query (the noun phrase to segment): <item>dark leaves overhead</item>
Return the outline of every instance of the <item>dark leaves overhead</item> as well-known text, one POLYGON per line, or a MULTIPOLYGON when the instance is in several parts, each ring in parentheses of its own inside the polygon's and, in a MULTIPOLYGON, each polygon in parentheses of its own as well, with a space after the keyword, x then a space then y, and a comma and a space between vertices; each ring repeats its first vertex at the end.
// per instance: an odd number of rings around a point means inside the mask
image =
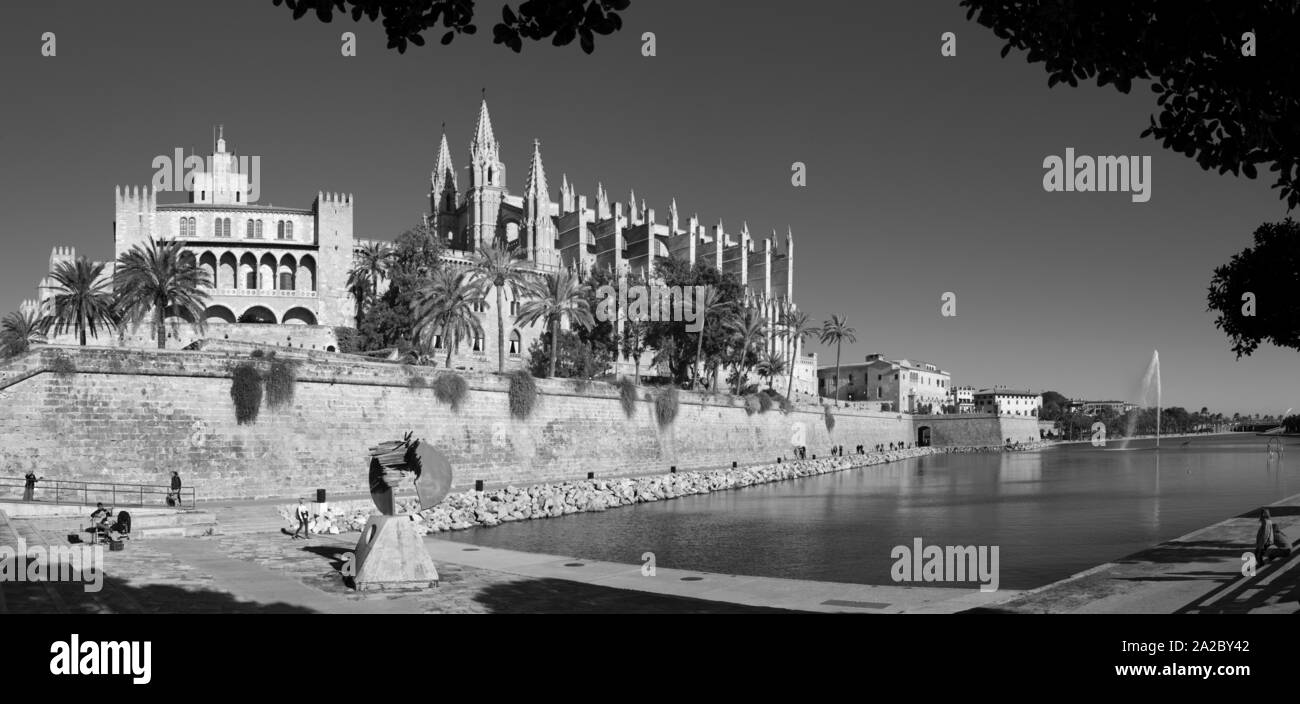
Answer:
MULTIPOLYGON (((424 32, 441 27, 444 31, 439 39, 443 45, 450 44, 458 34, 476 34, 477 28, 473 23, 475 8, 473 0, 271 0, 277 6, 283 5, 291 10, 296 21, 312 10, 321 22, 331 22, 335 12, 350 13, 353 21, 360 21, 363 17, 373 22, 381 17, 388 40, 388 47, 404 52, 409 44, 424 46, 424 32)), ((621 13, 630 6, 630 0, 525 0, 515 9, 508 4, 502 7, 501 21, 493 26, 493 41, 520 53, 524 40, 539 41, 550 37, 554 46, 567 46, 577 37, 584 52, 594 52, 596 35, 606 36, 622 29, 621 13)))
POLYGON ((1110 85, 1127 94, 1135 81, 1150 81, 1158 112, 1141 135, 1159 140, 1164 148, 1193 158, 1204 169, 1255 177, 1263 164, 1278 175, 1275 185, 1290 209, 1300 205, 1300 61, 1300 3, 1294 1, 1250 2, 1235 0, 1136 0, 1120 3, 1091 0, 961 0, 970 17, 1005 41, 1003 56, 1013 49, 1026 52, 1027 61, 1045 65, 1049 87, 1096 79, 1098 86, 1110 85), (1256 57, 1242 56, 1243 34, 1249 30, 1256 34, 1256 57))

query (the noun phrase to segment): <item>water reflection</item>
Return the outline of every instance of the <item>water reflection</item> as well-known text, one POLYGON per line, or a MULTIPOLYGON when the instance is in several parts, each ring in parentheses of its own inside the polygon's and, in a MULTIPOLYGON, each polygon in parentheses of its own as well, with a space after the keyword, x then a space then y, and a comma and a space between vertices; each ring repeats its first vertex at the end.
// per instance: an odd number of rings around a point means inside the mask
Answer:
POLYGON ((1058 579, 1287 496, 1294 470, 1278 459, 1265 462, 1265 473, 1258 470, 1266 438, 1232 436, 1198 439, 1183 446, 1166 445, 1156 452, 1149 441, 1136 441, 1128 451, 1079 445, 1039 452, 935 456, 801 480, 554 519, 523 522, 453 534, 452 539, 500 547, 636 564, 644 551, 655 552, 657 565, 718 572, 865 583, 889 583, 890 549, 919 537, 928 545, 1000 545, 1003 587, 1027 588, 1058 579))

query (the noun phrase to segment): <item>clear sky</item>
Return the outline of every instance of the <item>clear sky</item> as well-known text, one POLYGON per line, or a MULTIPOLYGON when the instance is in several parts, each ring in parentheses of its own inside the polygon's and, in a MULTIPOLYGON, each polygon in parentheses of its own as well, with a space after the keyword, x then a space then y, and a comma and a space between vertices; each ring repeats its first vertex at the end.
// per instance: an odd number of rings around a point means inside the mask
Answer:
MULTIPOLYGON (((594 202, 597 180, 623 202, 632 188, 664 217, 673 196, 683 212, 738 233, 743 220, 757 237, 792 227, 796 237, 796 300, 818 320, 842 312, 856 326, 858 342, 842 350, 845 362, 873 353, 931 361, 952 372, 955 383, 1055 389, 1080 398, 1132 398, 1154 348, 1160 350, 1166 404, 1233 412, 1279 412, 1300 405, 1296 352, 1269 347, 1237 362, 1204 303, 1212 269, 1248 244, 1254 227, 1287 214, 1268 182, 1217 176, 1139 136, 1155 103, 1145 83, 1126 97, 1107 87, 1047 88, 1046 73, 1014 53, 1001 60, 999 41, 951 2, 746 2, 633 0, 622 34, 598 39, 596 53, 528 44, 521 56, 489 41, 500 0, 480 0, 479 35, 398 53, 388 50, 379 24, 298 20, 269 0, 214 3, 166 0, 101 3, 49 1, 8 5, 0 32, 0 152, 5 156, 0 175, 0 312, 31 296, 56 243, 101 260, 112 255, 113 185, 149 184, 153 158, 183 147, 207 154, 216 123, 239 154, 261 155, 262 202, 306 208, 318 190, 354 193, 358 237, 390 238, 421 218, 443 121, 458 169, 464 167, 481 90, 485 87, 512 190, 521 192, 533 138, 540 139, 554 199, 564 172, 594 202), (1134 204, 1126 193, 1044 193, 1043 160, 1068 148, 1091 155, 1151 155, 1153 165, 1151 201, 1134 204), (341 57, 339 34, 357 31, 358 57, 341 57), (940 57, 940 34, 957 32, 957 57, 940 57), (41 33, 56 32, 57 57, 40 57, 41 33), (808 187, 791 186, 791 163, 807 163, 808 187), (658 56, 641 57, 641 34, 656 32, 658 56), (940 316, 940 296, 957 294, 957 317, 940 316)), ((814 344, 823 364, 834 364, 835 351, 814 344)))

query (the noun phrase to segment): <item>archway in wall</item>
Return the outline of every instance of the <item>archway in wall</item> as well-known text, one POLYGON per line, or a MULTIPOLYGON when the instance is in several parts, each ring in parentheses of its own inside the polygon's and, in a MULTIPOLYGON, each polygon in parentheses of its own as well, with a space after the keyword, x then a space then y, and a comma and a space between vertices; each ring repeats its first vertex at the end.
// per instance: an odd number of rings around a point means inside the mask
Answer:
POLYGON ((208 279, 208 286, 217 287, 218 277, 218 268, 216 255, 211 251, 202 253, 199 259, 199 263, 200 267, 208 279))
POLYGON ((236 277, 238 269, 238 264, 235 255, 230 252, 226 252, 221 255, 219 262, 216 286, 221 289, 233 289, 237 288, 236 277))
POLYGON ((297 290, 304 292, 312 292, 316 291, 316 265, 313 257, 305 254, 299 262, 297 273, 297 290))
POLYGON ((295 307, 285 312, 282 321, 285 324, 317 325, 316 316, 310 310, 300 307, 295 307))
POLYGON ((239 284, 238 288, 248 290, 255 290, 259 288, 257 277, 257 261, 255 256, 251 253, 244 253, 240 259, 239 270, 239 284))
POLYGON ((931 426, 921 426, 917 431, 916 447, 927 447, 931 445, 931 426))
POLYGON ((203 315, 206 324, 228 324, 236 322, 236 317, 233 312, 228 307, 220 305, 208 306, 203 315))
POLYGON ((263 306, 253 306, 246 310, 238 319, 238 323, 253 324, 276 324, 277 320, 275 314, 270 310, 263 306))

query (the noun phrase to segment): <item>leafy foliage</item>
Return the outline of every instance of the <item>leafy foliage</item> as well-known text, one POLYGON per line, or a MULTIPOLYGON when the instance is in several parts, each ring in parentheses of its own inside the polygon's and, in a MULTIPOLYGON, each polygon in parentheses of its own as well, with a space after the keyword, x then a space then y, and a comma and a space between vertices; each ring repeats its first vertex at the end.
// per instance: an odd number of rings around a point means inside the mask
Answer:
MULTIPOLYGON (((579 335, 571 331, 561 329, 558 348, 559 357, 555 366, 555 378, 565 378, 588 379, 604 374, 610 367, 611 362, 607 351, 603 350, 599 358, 593 350, 591 344, 580 339, 579 335)), ((530 345, 528 366, 534 376, 545 376, 551 367, 551 332, 547 331, 530 345)))
MULTIPOLYGON (((292 12, 295 20, 313 11, 320 22, 331 22, 335 11, 349 13, 355 22, 364 17, 372 22, 381 17, 388 40, 388 48, 404 53, 408 45, 425 46, 424 33, 442 27, 440 42, 444 45, 450 44, 457 35, 476 35, 474 2, 465 0, 272 0, 277 7, 283 4, 292 12)), ((630 0, 524 0, 515 12, 508 4, 502 6, 501 21, 493 26, 493 43, 506 45, 517 53, 521 51, 523 40, 535 41, 549 38, 554 46, 565 46, 578 39, 583 52, 593 53, 595 35, 608 35, 623 28, 620 13, 630 7, 630 0)))
POLYGON ((1233 256, 1229 263, 1216 268, 1209 288, 1208 309, 1218 313, 1214 324, 1227 335, 1238 358, 1251 355, 1264 341, 1283 348, 1300 349, 1300 298, 1295 293, 1300 290, 1300 224, 1289 218, 1281 223, 1263 223, 1254 232, 1254 245, 1233 256), (1243 314, 1245 293, 1253 293, 1256 302, 1254 315, 1243 314))
POLYGON ((520 307, 515 323, 522 328, 543 321, 549 324, 552 335, 551 341, 552 345, 550 371, 549 376, 554 377, 559 356, 558 350, 560 323, 565 318, 572 324, 587 329, 594 327, 595 322, 588 298, 589 289, 571 270, 563 268, 552 274, 548 274, 533 281, 528 285, 526 296, 530 299, 520 307))
POLYGON ((20 310, 6 314, 0 322, 0 358, 19 355, 27 351, 32 344, 42 343, 46 341, 46 333, 50 325, 49 319, 39 314, 34 307, 23 306, 20 310))
POLYGON ((461 341, 481 337, 484 333, 475 308, 483 301, 478 288, 465 274, 443 269, 436 271, 429 284, 420 289, 414 301, 412 310, 415 322, 411 336, 420 350, 433 350, 436 346, 433 341, 435 335, 440 335, 446 351, 446 366, 450 367, 453 354, 461 341))
POLYGON ((686 382, 697 359, 702 360, 706 368, 715 368, 726 359, 731 348, 731 337, 723 322, 743 306, 744 292, 738 278, 702 262, 692 263, 676 258, 670 258, 657 265, 656 273, 664 285, 686 287, 702 286, 709 287, 713 293, 700 333, 687 331, 684 321, 652 321, 645 324, 645 344, 655 349, 669 350, 668 340, 672 340, 671 357, 666 360, 674 383, 686 382))
POLYGON ((197 331, 205 328, 204 314, 209 296, 205 289, 214 285, 207 272, 199 266, 193 253, 186 251, 184 242, 151 240, 148 244, 136 245, 119 257, 113 276, 117 310, 124 322, 135 324, 152 315, 157 349, 166 349, 166 320, 168 316, 185 318, 197 331))
POLYGON ((836 423, 836 420, 829 405, 823 406, 824 412, 824 420, 827 431, 829 432, 833 431, 836 423))
POLYGON ((67 356, 60 354, 53 359, 51 363, 51 370, 56 376, 65 377, 70 376, 76 373, 76 367, 74 362, 67 356))
POLYGON ((237 424, 251 424, 255 422, 259 414, 263 392, 261 373, 253 363, 246 362, 238 365, 233 369, 232 378, 231 394, 235 407, 237 424))
POLYGON ((1027 61, 1045 65, 1049 87, 1062 82, 1072 86, 1095 77, 1099 86, 1112 85, 1122 93, 1129 93, 1135 80, 1151 80, 1159 115, 1149 116, 1149 126, 1141 134, 1161 141, 1163 148, 1194 158, 1203 169, 1255 178, 1261 165, 1279 173, 1274 186, 1291 209, 1300 204, 1300 94, 1293 88, 1300 77, 1300 14, 1291 2, 1224 2, 1212 0, 1150 0, 1122 3, 1063 0, 1027 3, 1016 0, 961 0, 969 15, 1006 42, 1001 53, 1004 57, 1013 49, 1027 51, 1027 61), (1255 32, 1259 56, 1242 57, 1244 31, 1255 32))
POLYGON ((60 261, 49 275, 55 285, 53 324, 56 337, 69 329, 77 331, 81 346, 87 345, 87 336, 98 336, 100 330, 111 331, 118 327, 118 316, 113 295, 109 290, 109 280, 104 274, 105 264, 95 263, 82 256, 71 262, 60 261))
POLYGON ((538 394, 534 377, 526 370, 521 369, 508 374, 509 384, 508 396, 511 415, 520 419, 527 419, 531 414, 535 406, 538 394))
POLYGON ((656 396, 654 400, 656 419, 660 427, 667 426, 674 422, 679 412, 679 392, 677 386, 668 386, 661 390, 656 396))
POLYGON ((637 394, 637 387, 632 381, 626 378, 621 378, 613 384, 619 389, 619 397, 622 408, 628 418, 632 418, 635 413, 638 401, 637 394))
POLYGON ((761 404, 757 396, 752 394, 744 396, 744 406, 745 410, 748 415, 753 415, 761 411, 761 404))
POLYGON ((440 373, 435 379, 432 385, 435 396, 439 401, 448 404, 454 412, 459 411, 461 404, 468 394, 468 384, 462 376, 455 372, 449 372, 440 373))
POLYGON ((280 359, 272 359, 267 372, 263 378, 268 406, 273 409, 282 407, 292 403, 296 384, 297 367, 292 361, 280 359))
POLYGON ((356 353, 359 349, 359 334, 356 328, 346 327, 335 327, 334 330, 338 345, 336 350, 341 353, 356 353))

